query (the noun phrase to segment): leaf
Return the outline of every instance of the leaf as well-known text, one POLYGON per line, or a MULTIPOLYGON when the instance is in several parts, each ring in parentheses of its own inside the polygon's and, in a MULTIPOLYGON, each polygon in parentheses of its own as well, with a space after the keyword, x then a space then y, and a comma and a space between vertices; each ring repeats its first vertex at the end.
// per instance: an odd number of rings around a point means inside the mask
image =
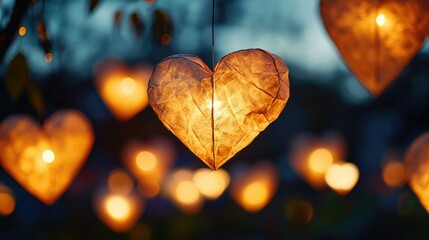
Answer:
POLYGON ((20 96, 26 85, 29 81, 30 75, 27 62, 25 57, 22 53, 18 53, 9 65, 5 78, 5 86, 8 93, 13 100, 16 100, 20 96))
POLYGON ((44 111, 44 102, 42 94, 40 89, 36 82, 32 80, 29 80, 27 85, 26 87, 27 97, 30 103, 36 112, 40 115, 42 115, 44 111))
POLYGON ((153 37, 156 42, 161 43, 162 41, 163 36, 167 35, 171 35, 171 34, 173 30, 173 23, 170 17, 167 13, 159 9, 154 12, 153 19, 152 29, 153 37))
POLYGON ((137 13, 135 12, 131 14, 130 17, 131 26, 132 26, 135 33, 138 37, 141 36, 144 31, 144 24, 137 13))
POLYGON ((94 9, 95 9, 99 2, 99 0, 91 0, 89 6, 89 13, 92 13, 94 9))
POLYGON ((37 29, 38 31, 38 35, 41 41, 43 42, 47 40, 48 38, 47 33, 46 26, 44 21, 40 21, 42 22, 39 22, 37 29))
POLYGON ((119 26, 122 16, 122 13, 119 9, 116 13, 115 11, 114 18, 114 24, 115 26, 119 26))

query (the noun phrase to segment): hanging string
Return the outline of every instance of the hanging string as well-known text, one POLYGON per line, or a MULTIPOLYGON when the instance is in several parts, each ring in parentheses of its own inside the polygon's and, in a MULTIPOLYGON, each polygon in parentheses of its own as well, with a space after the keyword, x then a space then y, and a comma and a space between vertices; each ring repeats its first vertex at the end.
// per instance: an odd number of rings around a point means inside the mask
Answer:
MULTIPOLYGON (((216 170, 215 147, 215 137, 214 132, 215 128, 214 121, 214 94, 215 90, 213 74, 212 73, 211 80, 212 93, 211 98, 211 118, 212 138, 212 145, 213 161, 213 165, 215 168, 216 170)), ((215 4, 215 0, 212 0, 212 68, 214 72, 215 61, 214 52, 214 22, 215 4)))
POLYGON ((214 46, 215 42, 214 35, 215 28, 214 30, 215 19, 214 14, 215 16, 215 0, 212 0, 212 40, 211 38, 212 42, 212 67, 214 71, 215 61, 214 46))

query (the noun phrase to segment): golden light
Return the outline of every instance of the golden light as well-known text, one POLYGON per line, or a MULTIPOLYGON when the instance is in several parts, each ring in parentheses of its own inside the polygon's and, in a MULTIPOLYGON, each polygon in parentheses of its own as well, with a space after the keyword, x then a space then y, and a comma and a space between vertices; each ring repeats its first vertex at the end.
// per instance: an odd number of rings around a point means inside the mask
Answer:
POLYGON ((198 212, 201 208, 203 203, 203 199, 197 187, 193 181, 193 174, 190 170, 180 169, 176 171, 167 179, 164 191, 166 191, 165 193, 178 208, 183 212, 189 214, 194 214, 198 212))
POLYGON ((249 212, 257 212, 264 208, 271 200, 274 195, 277 188, 278 182, 278 174, 275 167, 271 164, 267 162, 263 162, 247 170, 240 174, 237 174, 237 178, 233 179, 231 187, 231 194, 234 200, 242 207, 249 212))
POLYGON ((142 151, 137 155, 136 159, 136 163, 137 165, 141 170, 146 172, 149 171, 153 170, 157 165, 157 160, 155 155, 148 151, 142 151))
POLYGON ((20 27, 18 32, 20 36, 24 36, 26 33, 26 27, 22 27, 24 26, 20 27))
POLYGON ((30 117, 22 115, 11 116, 2 121, 0 128, 0 163, 6 171, 12 177, 24 188, 31 194, 43 202, 48 205, 53 204, 63 193, 68 187, 84 163, 92 147, 94 138, 91 124, 87 118, 81 113, 75 110, 63 110, 57 112, 46 120, 42 128, 40 128, 38 123, 30 117))
POLYGON ((141 194, 146 197, 151 198, 156 197, 160 191, 160 184, 158 181, 150 179, 141 179, 139 182, 138 189, 141 194))
POLYGON ((147 84, 151 75, 153 68, 152 66, 146 65, 137 66, 132 68, 126 66, 125 64, 118 60, 106 60, 97 65, 95 72, 95 85, 102 99, 116 118, 121 121, 125 121, 130 119, 142 110, 148 105, 147 88, 147 84))
POLYGON ((379 27, 383 27, 384 26, 386 22, 386 18, 384 14, 379 14, 376 19, 376 22, 379 27))
POLYGON ((189 149, 213 170, 217 169, 242 149, 252 142, 254 138, 279 116, 285 106, 289 96, 289 89, 288 68, 279 57, 261 49, 235 51, 223 57, 217 64, 213 72, 199 57, 188 55, 175 55, 167 58, 160 62, 155 69, 149 82, 148 92, 150 105, 166 128, 179 138, 189 149), (206 104, 214 101, 214 95, 219 102, 217 110, 214 104, 206 104), (213 94, 212 79, 214 88, 213 94))
POLYGON ((55 155, 53 151, 48 149, 42 152, 42 160, 46 163, 52 163, 55 159, 55 155))
POLYGON ((328 149, 324 148, 318 148, 311 153, 309 157, 309 167, 314 171, 318 173, 325 173, 329 167, 333 164, 333 158, 332 154, 328 149))
POLYGON ((119 220, 121 220, 127 218, 130 214, 130 205, 128 201, 124 198, 120 196, 113 196, 107 199, 106 198, 105 206, 107 213, 112 216, 112 218, 119 220))
POLYGON ((14 211, 16 206, 15 199, 13 195, 11 190, 6 186, 4 185, 0 185, 0 215, 5 216, 11 215, 13 211, 14 211))
POLYGON ((120 89, 124 95, 132 95, 136 90, 136 84, 135 80, 129 77, 125 77, 127 78, 122 79, 119 84, 120 89))
POLYGON ((428 34, 429 24, 429 2, 418 0, 381 0, 377 1, 369 0, 354 0, 350 1, 336 0, 322 0, 320 4, 321 14, 324 24, 328 33, 337 47, 344 60, 355 75, 373 96, 380 96, 401 73, 422 47, 428 34))
POLYGON ((53 57, 52 53, 46 53, 44 57, 45 61, 48 63, 50 63, 52 61, 53 57))
POLYGON ((402 186, 405 182, 405 171, 404 167, 402 163, 398 161, 389 161, 384 165, 383 169, 382 176, 385 183, 388 187, 394 188, 402 186))
POLYGON ((337 164, 333 164, 328 170, 325 174, 325 179, 328 186, 336 192, 342 195, 346 195, 349 191, 353 189, 357 182, 359 178, 359 171, 357 167, 352 163, 341 163, 337 164))
POLYGON ((110 193, 108 194, 99 194, 96 198, 94 204, 95 210, 100 219, 110 228, 114 231, 119 232, 125 232, 132 228, 137 222, 143 212, 143 202, 135 193, 129 194, 120 194, 110 193))
POLYGON ((174 145, 166 138, 157 137, 152 139, 145 143, 135 140, 128 142, 122 150, 122 161, 129 171, 140 181, 146 183, 141 186, 143 192, 148 191, 147 194, 151 196, 153 192, 159 192, 159 187, 162 183, 166 174, 169 170, 174 162, 176 154, 174 145))
POLYGON ((209 169, 203 168, 195 171, 194 173, 193 180, 196 186, 201 194, 208 199, 215 199, 219 197, 225 190, 229 186, 230 178, 228 172, 222 169, 219 169, 215 171, 209 169))
POLYGON ((337 134, 328 133, 319 137, 303 134, 298 135, 293 138, 289 149, 289 159, 291 166, 308 184, 317 189, 321 189, 326 186, 325 177, 325 173, 333 164, 338 162, 343 158, 345 146, 344 142, 341 136, 337 134))
POLYGON ((429 214, 429 173, 427 169, 429 169, 429 132, 426 132, 418 137, 411 145, 407 150, 404 164, 406 172, 408 183, 411 188, 418 198, 421 203, 429 214))
POLYGON ((134 186, 134 184, 131 178, 125 171, 121 170, 115 170, 109 175, 108 182, 109 189, 114 193, 125 194, 129 194, 132 190, 134 186))

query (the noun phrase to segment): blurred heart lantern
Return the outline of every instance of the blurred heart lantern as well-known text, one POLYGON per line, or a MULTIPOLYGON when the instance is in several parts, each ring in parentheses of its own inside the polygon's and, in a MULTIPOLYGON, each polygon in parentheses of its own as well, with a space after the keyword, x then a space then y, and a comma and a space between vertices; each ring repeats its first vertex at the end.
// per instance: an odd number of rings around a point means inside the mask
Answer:
POLYGON ((427 212, 429 212, 429 171, 428 173, 429 165, 429 132, 428 132, 418 137, 409 148, 406 153, 405 160, 405 167, 408 183, 416 195, 427 212))
POLYGON ((63 110, 57 112, 48 119, 41 129, 37 122, 29 116, 19 115, 6 118, 2 123, 0 127, 0 157, 2 167, 21 185, 31 194, 47 205, 53 204, 63 193, 68 187, 84 163, 91 149, 94 139, 92 127, 88 119, 81 113, 75 110, 63 110))
POLYGON ((228 186, 230 181, 230 177, 227 171, 223 170, 224 169, 219 169, 215 171, 211 171, 210 169, 205 168, 201 168, 194 172, 193 180, 196 186, 202 195, 208 199, 213 200, 219 198, 228 186))
POLYGON ((277 189, 279 179, 278 177, 278 173, 275 166, 269 162, 261 162, 248 169, 240 169, 233 174, 230 192, 233 199, 248 212, 257 212, 263 209, 272 199, 277 189))
POLYGON ((359 177, 359 171, 357 167, 352 163, 336 163, 331 166, 325 173, 325 179, 328 186, 332 189, 339 194, 344 195, 348 194, 354 187, 358 181, 359 177))
POLYGON ((217 169, 238 152, 252 142, 255 137, 280 115, 289 97, 289 91, 288 68, 279 57, 261 49, 250 49, 231 53, 223 57, 215 67, 213 72, 200 58, 190 55, 176 55, 166 58, 157 65, 149 82, 148 91, 150 105, 166 127, 172 132, 196 155, 212 169, 217 169))
POLYGON ((142 65, 131 68, 127 66, 119 60, 104 60, 95 68, 95 85, 102 99, 116 118, 121 121, 127 121, 142 110, 148 105, 147 90, 147 85, 151 75, 153 68, 151 65, 142 65))
POLYGON ((345 61, 352 71, 373 96, 378 96, 393 82, 408 64, 422 46, 429 30, 429 1, 423 0, 347 0, 322 0, 320 6, 323 21, 328 33, 334 42, 345 61))

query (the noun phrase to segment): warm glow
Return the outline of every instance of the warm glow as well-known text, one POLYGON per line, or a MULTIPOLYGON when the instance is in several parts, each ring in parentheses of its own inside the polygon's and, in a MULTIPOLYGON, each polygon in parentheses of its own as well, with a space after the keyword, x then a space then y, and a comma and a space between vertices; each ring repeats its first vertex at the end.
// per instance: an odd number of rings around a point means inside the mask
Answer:
POLYGON ((328 149, 324 148, 319 148, 315 150, 310 154, 308 164, 309 162, 309 167, 314 171, 320 173, 325 173, 329 167, 333 164, 333 157, 331 153, 328 149))
POLYGON ((208 166, 214 170, 218 169, 238 152, 251 143, 271 122, 275 121, 283 110, 289 97, 289 70, 285 63, 277 56, 261 49, 248 49, 230 53, 222 58, 213 71, 198 57, 190 55, 176 55, 166 58, 157 65, 148 84, 148 93, 151 107, 165 126, 208 166), (212 90, 212 81, 216 83, 212 90))
POLYGON ((115 193, 125 194, 129 194, 132 190, 134 186, 133 182, 130 176, 125 172, 121 170, 116 170, 109 175, 108 181, 108 185, 110 190, 115 193))
POLYGON ((85 162, 87 157, 90 152, 94 139, 92 127, 88 119, 81 113, 75 110, 63 110, 57 112, 46 120, 42 127, 39 125, 38 121, 28 116, 11 116, 5 119, 0 126, 0 163, 3 169, 31 194, 44 203, 48 205, 52 204, 61 196, 71 183, 85 162))
POLYGON ((46 53, 44 57, 45 61, 49 63, 52 61, 53 57, 52 53, 46 53))
POLYGON ((245 208, 251 211, 254 210, 258 210, 265 205, 268 199, 269 194, 268 193, 268 187, 265 183, 261 182, 253 182, 246 186, 243 191, 242 196, 244 202, 245 208))
POLYGON ((199 194, 198 190, 193 182, 189 180, 184 180, 177 185, 176 192, 177 200, 184 204, 189 205, 196 203, 199 199, 199 194))
POLYGON ((20 27, 19 30, 20 31, 18 31, 20 36, 24 36, 26 33, 26 27, 20 27))
POLYGON ((143 151, 139 153, 138 154, 136 158, 136 163, 140 170, 141 169, 143 171, 150 171, 154 169, 157 165, 157 160, 156 156, 152 153, 148 151, 143 151))
POLYGON ((123 94, 128 95, 132 95, 136 90, 136 83, 134 79, 128 77, 123 79, 122 79, 119 86, 123 94))
POLYGON ((206 169, 201 169, 197 170, 194 174, 193 180, 198 189, 202 195, 209 199, 216 199, 222 194, 229 184, 229 179, 230 181, 229 174, 225 170, 221 169, 214 171, 204 168, 206 169))
POLYGON ((10 192, 10 190, 4 186, 0 186, 0 215, 6 216, 11 214, 14 211, 15 207, 15 200, 13 196, 10 192))
POLYGON ((346 194, 354 187, 357 182, 359 178, 359 170, 354 164, 350 163, 344 163, 342 164, 333 164, 328 170, 325 175, 325 178, 327 185, 337 192, 341 194, 346 194))
POLYGON ((104 61, 96 67, 96 75, 95 80, 98 91, 102 99, 116 118, 122 121, 125 121, 133 117, 148 105, 147 90, 147 81, 148 83, 153 67, 144 65, 133 68, 128 68, 124 63, 112 60, 104 61))
POLYGON ((383 179, 387 186, 394 188, 394 187, 398 187, 402 186, 405 182, 405 171, 404 167, 402 163, 398 161, 388 161, 383 168, 383 173, 382 175, 383 179))
POLYGON ((120 196, 114 196, 107 198, 105 204, 105 208, 108 214, 112 216, 114 219, 119 220, 123 220, 127 218, 130 214, 131 209, 130 206, 129 202, 124 198, 120 196))
POLYGON ((55 155, 53 151, 48 149, 46 150, 44 150, 42 154, 42 159, 44 162, 49 164, 50 163, 54 162, 55 158, 55 155))
POLYGON ((376 22, 379 27, 383 27, 386 23, 386 18, 384 14, 379 14, 376 19, 376 22))
POLYGON ((150 198, 156 197, 158 194, 160 190, 160 186, 158 182, 154 180, 150 179, 143 179, 141 180, 140 181, 138 187, 139 192, 144 196, 150 198))

